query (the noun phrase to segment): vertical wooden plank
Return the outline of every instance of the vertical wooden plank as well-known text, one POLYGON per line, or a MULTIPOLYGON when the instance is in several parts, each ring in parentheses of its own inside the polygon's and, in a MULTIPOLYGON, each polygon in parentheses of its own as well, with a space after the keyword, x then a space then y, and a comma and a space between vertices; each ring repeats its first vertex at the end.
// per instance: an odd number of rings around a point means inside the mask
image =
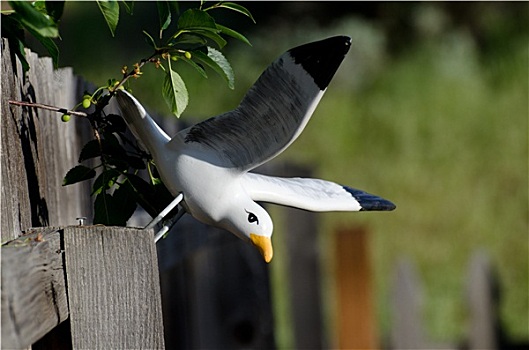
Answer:
POLYGON ((194 327, 198 334, 197 341, 195 347, 205 349, 219 348, 240 349, 252 348, 259 349, 269 349, 274 347, 273 328, 268 271, 268 266, 254 247, 242 241, 227 231, 212 229, 219 234, 215 237, 215 244, 208 247, 206 251, 196 255, 194 287, 197 302, 194 307, 194 315, 199 322, 194 327))
MULTIPOLYGON (((317 214, 293 208, 286 207, 282 209, 285 220, 283 227, 286 232, 283 234, 286 245, 286 268, 288 279, 288 303, 291 307, 290 311, 291 315, 295 346, 299 349, 321 349, 326 347, 326 342, 323 315, 320 268, 320 249, 318 237, 318 227, 317 214)), ((293 177, 312 177, 311 169, 303 166, 288 164, 270 169, 276 176, 293 177)))
POLYGON ((186 215, 181 219, 167 238, 159 242, 158 246, 162 285, 167 348, 198 349, 271 349, 275 348, 268 267, 254 247, 238 239, 231 233, 205 225, 186 215))
POLYGON ((339 348, 344 349, 373 349, 378 348, 374 311, 372 289, 372 271, 369 250, 368 231, 363 227, 357 227, 337 230, 335 241, 336 261, 337 267, 336 274, 338 309, 338 320, 339 348))
MULTIPOLYGON (((79 128, 90 130, 89 122, 80 118, 73 118, 69 123, 62 123, 59 113, 38 109, 23 109, 27 112, 30 122, 34 124, 35 132, 38 139, 34 147, 34 163, 40 198, 32 201, 37 201, 40 223, 49 226, 63 226, 76 224, 76 217, 84 216, 91 217, 91 201, 89 197, 90 189, 89 183, 85 182, 63 187, 62 181, 67 171, 78 164, 78 158, 82 147, 91 137, 90 133, 78 133, 79 128)), ((36 54, 30 53, 28 58, 31 68, 27 75, 27 81, 23 89, 26 100, 68 108, 73 108, 81 98, 78 86, 84 87, 84 83, 74 76, 71 68, 53 69, 52 60, 48 57, 39 58, 36 54)))
POLYGON ((426 348, 425 339, 421 315, 422 292, 414 269, 410 262, 406 261, 400 261, 396 267, 393 283, 391 304, 392 306, 392 316, 390 340, 391 348, 400 349, 415 349, 426 348))
POLYGON ((291 208, 284 208, 287 220, 285 236, 287 245, 289 292, 289 300, 291 307, 292 323, 296 348, 301 349, 321 349, 326 347, 325 332, 323 321, 320 268, 320 252, 318 248, 317 221, 315 214, 297 209, 291 208))
POLYGON ((30 102, 37 102, 70 108, 74 106, 81 97, 80 85, 84 85, 77 77, 73 76, 71 69, 54 70, 50 58, 39 58, 36 54, 26 51, 26 57, 31 67, 25 75, 17 59, 12 63, 7 41, 2 40, 2 95, 0 119, 1 137, 0 153, 1 173, 0 195, 2 208, 0 220, 2 243, 17 237, 25 230, 31 227, 50 226, 58 226, 74 224, 77 216, 91 216, 90 184, 86 182, 62 188, 62 180, 67 170, 76 165, 80 149, 90 139, 89 122, 75 118, 69 123, 60 123, 60 114, 33 108, 10 106, 8 100, 20 100, 30 102))
MULTIPOLYGON (((7 349, 28 347, 66 319, 68 315, 68 308, 63 267, 63 261, 60 240, 60 232, 56 229, 46 228, 48 229, 36 230, 31 234, 25 235, 2 246, 1 253, 1 332, 2 348, 7 349)), ((66 337, 65 342, 70 341, 66 337)))
POLYGON ((152 230, 146 231, 135 229, 119 227, 89 226, 79 226, 64 228, 64 239, 72 340, 73 348, 107 349, 112 348, 144 348, 157 349, 164 348, 162 311, 157 259, 152 230))
POLYGON ((469 321, 468 344, 468 349, 499 349, 499 344, 497 335, 497 300, 495 300, 495 283, 492 268, 488 256, 482 252, 476 252, 471 258, 468 273, 467 296, 467 301, 469 309, 469 321))
POLYGON ((20 235, 23 229, 31 227, 31 213, 30 199, 27 192, 28 188, 23 148, 21 146, 21 130, 24 125, 21 113, 16 107, 9 106, 8 99, 20 100, 20 95, 22 75, 22 70, 18 60, 11 61, 12 57, 6 39, 2 39, 1 66, 1 79, 2 93, 0 117, 1 138, 0 155, 0 169, 1 173, 0 190, 1 212, 0 210, 1 239, 3 243, 16 238, 20 235))

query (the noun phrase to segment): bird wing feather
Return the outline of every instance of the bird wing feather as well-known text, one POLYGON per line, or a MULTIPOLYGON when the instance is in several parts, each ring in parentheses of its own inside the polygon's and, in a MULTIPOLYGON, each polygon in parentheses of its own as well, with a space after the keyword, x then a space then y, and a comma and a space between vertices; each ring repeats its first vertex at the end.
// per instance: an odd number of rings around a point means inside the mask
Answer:
POLYGON ((340 185, 326 180, 307 178, 284 178, 268 176, 252 173, 246 173, 242 178, 243 187, 254 201, 261 201, 294 207, 311 211, 387 211, 395 209, 395 205, 390 201, 363 191, 340 185))
POLYGON ((190 146, 206 150, 217 154, 222 167, 236 168, 240 171, 248 171, 275 157, 290 145, 301 133, 319 102, 327 86, 347 52, 350 44, 350 39, 345 37, 335 37, 318 42, 307 44, 287 51, 267 68, 247 93, 239 106, 234 110, 199 123, 179 133, 176 138, 190 146))

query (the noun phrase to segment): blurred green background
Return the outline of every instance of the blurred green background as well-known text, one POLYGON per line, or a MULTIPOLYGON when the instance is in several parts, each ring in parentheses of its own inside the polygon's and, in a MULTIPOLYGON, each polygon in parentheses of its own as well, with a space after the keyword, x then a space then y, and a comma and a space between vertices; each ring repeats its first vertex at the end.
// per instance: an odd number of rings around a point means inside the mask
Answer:
MULTIPOLYGON (((293 46, 334 35, 344 34, 353 37, 353 46, 303 134, 278 160, 310 165, 317 176, 378 194, 397 203, 397 210, 390 213, 321 213, 321 242, 324 272, 332 276, 331 232, 339 225, 366 225, 371 230, 370 243, 374 272, 376 309, 381 337, 388 331, 390 286, 396 262, 405 257, 416 264, 425 291, 424 316, 429 337, 441 341, 458 341, 465 336, 466 308, 464 296, 468 261, 474 251, 483 250, 489 253, 498 272, 502 293, 501 320, 510 338, 521 341, 529 339, 528 266, 528 81, 529 3, 497 2, 450 3, 256 2, 243 2, 256 18, 257 24, 240 15, 224 12, 221 22, 245 34, 254 47, 231 40, 224 52, 237 74, 234 92, 211 72, 207 80, 183 65, 179 68, 190 92, 190 105, 182 117, 191 123, 236 107, 243 95, 272 60, 293 46)), ((110 78, 119 78, 122 65, 129 66, 150 54, 150 47, 142 40, 141 29, 156 33, 159 27, 155 3, 136 3, 133 17, 122 11, 116 38, 112 38, 94 2, 67 2, 61 27, 60 66, 73 66, 75 73, 101 86, 110 78)), ((159 113, 170 115, 160 94, 162 74, 147 66, 144 76, 131 84, 134 92, 147 107, 159 113)), ((327 278, 326 303, 329 315, 333 310, 332 278, 327 278)), ((281 284, 281 258, 271 264, 275 285, 281 284)), ((288 329, 286 312, 278 305, 276 321, 283 329, 288 329)), ((276 251, 281 255, 282 228, 276 228, 276 251)), ((277 340, 287 346, 289 335, 283 330, 277 340)), ((181 7, 192 6, 198 3, 182 3, 181 7)))

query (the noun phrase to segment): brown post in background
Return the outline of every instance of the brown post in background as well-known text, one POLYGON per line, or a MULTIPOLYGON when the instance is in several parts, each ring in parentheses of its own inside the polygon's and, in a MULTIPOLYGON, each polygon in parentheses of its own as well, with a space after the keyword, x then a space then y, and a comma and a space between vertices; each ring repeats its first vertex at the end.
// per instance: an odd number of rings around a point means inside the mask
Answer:
POLYGON ((368 240, 368 230, 364 227, 356 227, 352 228, 344 228, 337 230, 335 242, 336 262, 336 278, 337 288, 339 349, 371 349, 378 348, 377 337, 375 329, 375 316, 373 303, 371 265, 368 240))

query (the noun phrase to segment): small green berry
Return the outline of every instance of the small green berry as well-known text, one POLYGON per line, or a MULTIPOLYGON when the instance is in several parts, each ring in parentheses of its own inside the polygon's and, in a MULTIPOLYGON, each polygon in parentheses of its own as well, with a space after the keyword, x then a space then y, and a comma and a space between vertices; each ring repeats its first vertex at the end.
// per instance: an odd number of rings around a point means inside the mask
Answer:
POLYGON ((88 109, 90 107, 91 103, 90 97, 86 98, 84 98, 82 102, 82 104, 83 108, 88 109))
POLYGON ((64 122, 68 122, 71 118, 72 117, 68 114, 63 114, 61 118, 61 121, 64 122))
POLYGON ((184 54, 187 59, 191 59, 192 56, 190 52, 186 51, 184 54))

